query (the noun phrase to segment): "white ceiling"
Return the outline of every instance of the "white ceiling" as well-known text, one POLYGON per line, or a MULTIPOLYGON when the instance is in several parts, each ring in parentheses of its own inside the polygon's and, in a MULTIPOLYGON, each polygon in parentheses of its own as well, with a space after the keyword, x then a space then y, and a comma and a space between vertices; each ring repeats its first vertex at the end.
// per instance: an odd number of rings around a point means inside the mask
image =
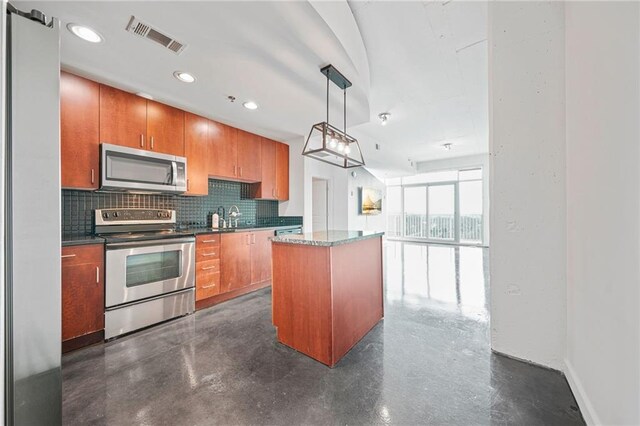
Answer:
MULTIPOLYGON (((35 8, 60 19, 63 26, 70 22, 91 26, 105 36, 105 42, 97 45, 84 42, 62 29, 61 58, 64 68, 132 92, 142 91, 153 95, 155 99, 276 139, 293 141, 306 137, 311 125, 325 119, 325 81, 318 68, 333 63, 354 85, 348 91, 348 130, 360 140, 368 166, 379 176, 412 173, 408 159, 419 161, 488 152, 486 6, 484 2, 422 2, 344 1, 331 2, 310 1, 211 2, 162 1, 152 2, 16 1, 19 9, 35 8), (132 14, 189 46, 179 56, 149 41, 140 39, 124 30, 132 14), (188 71, 197 77, 196 83, 189 85, 177 81, 171 75, 176 70, 188 71), (378 112, 392 112, 390 123, 382 128, 377 118, 378 112), (261 106, 256 112, 244 109, 240 103, 250 98, 261 106), (450 152, 440 146, 448 141, 455 144, 450 152), (233 104, 226 99, 229 94, 238 98, 233 104)), ((331 117, 339 118, 334 124, 342 126, 342 95, 333 85, 331 117)))

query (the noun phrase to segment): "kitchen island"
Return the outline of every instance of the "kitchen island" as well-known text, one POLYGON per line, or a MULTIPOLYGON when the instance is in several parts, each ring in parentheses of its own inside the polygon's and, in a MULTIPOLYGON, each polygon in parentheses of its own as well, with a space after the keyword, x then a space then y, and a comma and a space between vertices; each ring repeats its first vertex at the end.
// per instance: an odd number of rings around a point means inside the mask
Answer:
POLYGON ((272 239, 272 296, 273 322, 277 329, 278 341, 326 365, 332 367, 383 318, 383 295, 382 232, 360 231, 328 231, 276 237, 272 239))

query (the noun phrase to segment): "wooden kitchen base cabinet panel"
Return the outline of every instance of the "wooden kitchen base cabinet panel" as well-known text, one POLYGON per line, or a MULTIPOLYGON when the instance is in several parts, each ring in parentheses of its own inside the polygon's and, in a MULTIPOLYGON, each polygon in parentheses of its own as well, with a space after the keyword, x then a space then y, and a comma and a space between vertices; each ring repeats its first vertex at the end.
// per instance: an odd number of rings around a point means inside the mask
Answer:
MULTIPOLYGON (((84 246, 63 247, 61 260, 62 280, 62 332, 63 350, 67 348, 72 349, 80 346, 72 344, 72 340, 81 340, 90 334, 97 334, 103 331, 104 327, 104 250, 102 245, 88 245, 84 246)), ((88 344, 96 342, 89 340, 88 344)))
POLYGON ((274 232, 270 229, 265 231, 256 231, 251 233, 251 283, 257 283, 271 280, 271 243, 270 238, 274 236, 274 232))
POLYGON ((382 251, 382 239, 378 237, 329 247, 273 242, 272 313, 279 341, 327 365, 332 367, 383 318, 382 251))
POLYGON ((221 235, 221 288, 222 292, 226 292, 244 287, 250 285, 252 276, 251 271, 251 254, 250 233, 246 232, 239 232, 237 233, 230 233, 221 235))

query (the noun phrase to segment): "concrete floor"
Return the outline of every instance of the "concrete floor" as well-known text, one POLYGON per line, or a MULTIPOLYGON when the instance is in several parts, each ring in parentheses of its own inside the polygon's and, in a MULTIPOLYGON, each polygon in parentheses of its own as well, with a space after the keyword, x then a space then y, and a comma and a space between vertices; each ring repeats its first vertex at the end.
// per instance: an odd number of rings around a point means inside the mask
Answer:
POLYGON ((270 293, 268 289, 114 341, 68 354, 63 359, 63 424, 156 425, 263 424, 459 424, 571 425, 584 423, 564 377, 558 373, 490 353, 487 305, 487 249, 388 242, 386 249, 386 292, 385 317, 333 370, 277 343, 271 322, 270 293))

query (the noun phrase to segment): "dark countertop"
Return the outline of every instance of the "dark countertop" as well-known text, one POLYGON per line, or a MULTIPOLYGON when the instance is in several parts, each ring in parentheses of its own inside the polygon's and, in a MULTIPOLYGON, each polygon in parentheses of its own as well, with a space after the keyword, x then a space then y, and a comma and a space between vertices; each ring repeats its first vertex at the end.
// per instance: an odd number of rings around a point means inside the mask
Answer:
MULTIPOLYGON (((261 226, 243 226, 236 228, 217 229, 209 228, 183 228, 179 230, 183 233, 195 235, 236 232, 247 232, 261 230, 292 229, 301 228, 303 225, 283 225, 261 226)), ((103 238, 91 235, 62 235, 62 247, 69 246, 96 244, 103 244, 105 240, 103 238)))
POLYGON ((83 245, 96 244, 103 244, 104 242, 103 238, 91 235, 88 236, 84 235, 62 235, 62 247, 69 246, 83 245))
POLYGON ((329 247, 338 245, 351 243, 371 238, 382 237, 385 232, 371 231, 352 231, 331 230, 326 231, 298 234, 291 234, 274 237, 271 240, 276 243, 295 244, 304 245, 329 247))
POLYGON ((192 233, 195 235, 204 234, 224 233, 235 232, 247 232, 259 230, 294 229, 303 227, 300 225, 281 225, 259 226, 251 225, 253 226, 240 226, 236 228, 220 228, 216 229, 212 228, 191 228, 181 229, 181 232, 192 233))

